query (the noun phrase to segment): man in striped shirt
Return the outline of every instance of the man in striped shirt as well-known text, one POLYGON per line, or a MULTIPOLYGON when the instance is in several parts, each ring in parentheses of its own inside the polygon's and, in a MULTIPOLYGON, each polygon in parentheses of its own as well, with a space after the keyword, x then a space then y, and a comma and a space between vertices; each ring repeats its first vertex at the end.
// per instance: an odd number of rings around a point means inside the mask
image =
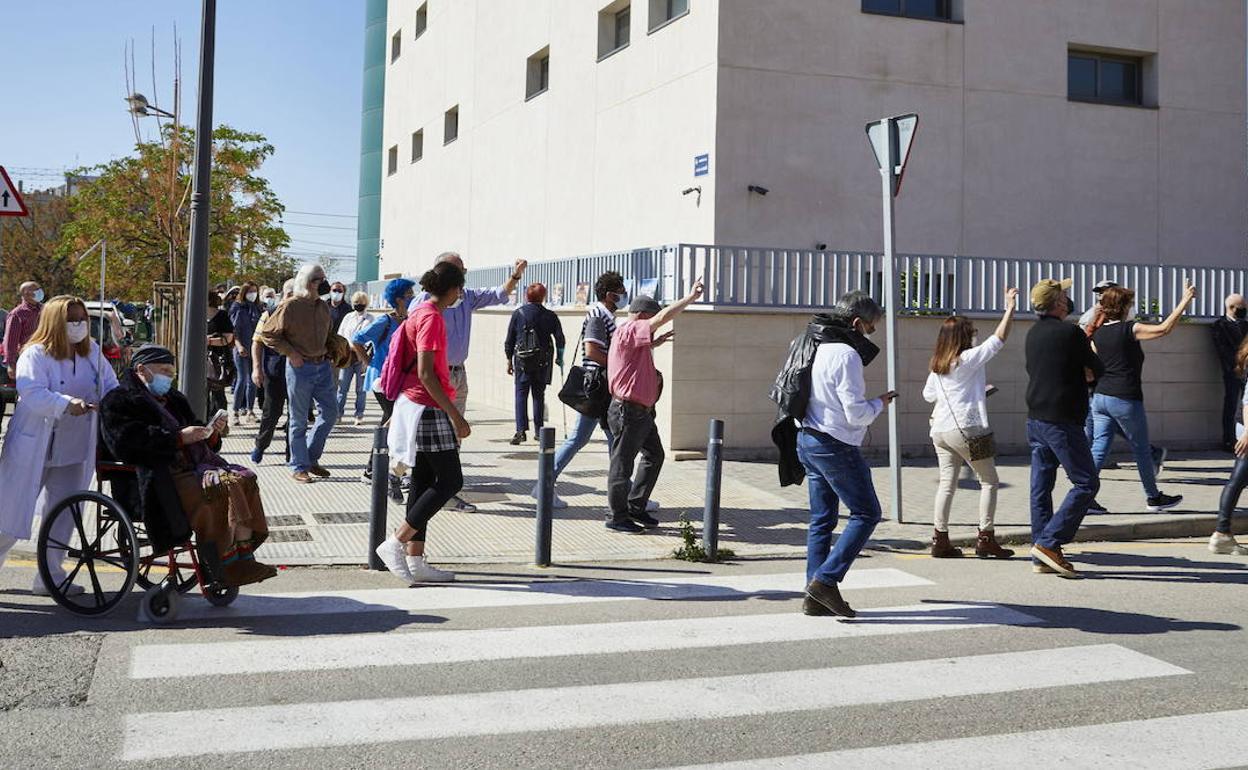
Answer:
POLYGON ((15 381, 17 360, 23 346, 33 333, 37 326, 44 296, 43 290, 37 282, 30 281, 20 284, 19 292, 22 302, 6 316, 3 346, 4 357, 10 381, 15 381))

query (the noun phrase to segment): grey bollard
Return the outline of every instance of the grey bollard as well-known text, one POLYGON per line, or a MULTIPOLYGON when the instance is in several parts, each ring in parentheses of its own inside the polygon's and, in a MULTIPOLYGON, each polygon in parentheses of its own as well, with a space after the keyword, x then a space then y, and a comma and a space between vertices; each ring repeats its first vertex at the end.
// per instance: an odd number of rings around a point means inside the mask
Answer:
POLYGON ((368 567, 372 570, 381 570, 386 569, 376 553, 376 549, 386 537, 387 531, 389 462, 388 457, 388 427, 383 425, 376 428, 371 462, 372 466, 371 505, 370 509, 368 567))
POLYGON ((713 561, 717 559, 718 547, 718 531, 720 511, 722 467, 722 451, 724 436, 724 421, 712 418, 709 425, 709 433, 707 449, 707 470, 702 535, 704 548, 708 560, 713 561))
POLYGON ((551 566, 551 545, 553 522, 555 429, 551 427, 543 427, 539 434, 539 459, 538 472, 535 551, 535 565, 541 567, 551 566))

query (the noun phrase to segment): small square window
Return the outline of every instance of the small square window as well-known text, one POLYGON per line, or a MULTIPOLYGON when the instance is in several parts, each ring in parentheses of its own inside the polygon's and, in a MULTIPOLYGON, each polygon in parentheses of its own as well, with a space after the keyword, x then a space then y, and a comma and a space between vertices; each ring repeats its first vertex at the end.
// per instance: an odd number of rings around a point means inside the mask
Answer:
POLYGON ((444 144, 448 144, 454 141, 458 137, 459 129, 459 111, 458 104, 445 112, 444 119, 444 144))
POLYGON ((414 37, 418 38, 424 33, 427 28, 428 10, 428 3, 424 2, 417 10, 415 20, 415 32, 414 37))
POLYGON ((401 52, 401 39, 402 41, 401 31, 396 31, 391 38, 390 55, 390 59, 391 63, 395 62, 400 56, 401 52))
POLYGON ((1068 99, 1124 105, 1141 105, 1144 101, 1142 96, 1144 59, 1137 57, 1103 54, 1095 52, 1070 50, 1068 54, 1068 99))
POLYGON ((387 175, 392 175, 398 172, 398 146, 396 145, 389 148, 387 155, 387 175))
POLYGON ((423 128, 413 133, 411 137, 411 162, 419 161, 423 156, 423 128))
POLYGON ((599 11, 599 35, 598 58, 601 60, 628 46, 630 41, 631 7, 629 0, 617 0, 599 11))
POLYGON ((686 15, 689 11, 689 0, 649 0, 650 20, 649 28, 651 32, 679 17, 686 15))
POLYGON ((549 67, 550 63, 549 46, 529 57, 526 64, 526 99, 531 99, 549 89, 549 67))

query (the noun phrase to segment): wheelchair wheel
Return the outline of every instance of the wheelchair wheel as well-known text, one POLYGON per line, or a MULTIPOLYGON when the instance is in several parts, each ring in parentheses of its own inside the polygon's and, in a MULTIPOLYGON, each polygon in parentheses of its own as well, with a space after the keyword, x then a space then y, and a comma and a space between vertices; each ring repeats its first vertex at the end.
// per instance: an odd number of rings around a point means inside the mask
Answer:
POLYGON ((211 605, 215 607, 225 607, 232 603, 239 595, 239 588, 232 586, 219 586, 204 590, 204 596, 211 605))
POLYGON ((136 580, 138 563, 138 541, 129 516, 119 504, 108 496, 96 492, 84 491, 71 495, 58 503, 44 516, 37 543, 39 574, 51 597, 61 606, 75 614, 101 617, 116 608, 129 594, 136 580), (64 551, 64 558, 58 564, 52 565, 53 551, 64 551), (68 531, 67 542, 60 541, 53 533, 68 531), (63 578, 53 579, 53 566, 58 574, 63 573, 63 578), (64 571, 66 560, 72 565, 64 571))
POLYGON ((170 555, 157 555, 141 560, 138 567, 136 581, 139 587, 146 590, 158 585, 169 577, 173 577, 178 593, 186 594, 198 585, 198 577, 193 564, 189 560, 179 561, 178 555, 186 556, 184 552, 175 551, 172 572, 169 568, 170 555))
POLYGON ((140 619, 150 620, 154 624, 162 625, 171 623, 177 616, 180 595, 172 583, 162 582, 146 590, 141 601, 140 619))

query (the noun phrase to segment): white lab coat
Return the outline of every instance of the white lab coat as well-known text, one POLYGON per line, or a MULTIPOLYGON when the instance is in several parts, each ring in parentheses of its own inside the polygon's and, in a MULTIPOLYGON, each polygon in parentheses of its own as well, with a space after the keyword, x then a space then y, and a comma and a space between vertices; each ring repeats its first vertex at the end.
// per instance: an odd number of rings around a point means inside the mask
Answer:
POLYGON ((94 410, 78 417, 67 414, 66 410, 73 397, 95 404, 118 384, 116 376, 107 360, 97 356, 98 345, 92 340, 90 355, 58 361, 47 354, 41 344, 28 347, 18 358, 16 386, 19 398, 8 427, 0 454, 0 536, 19 539, 29 539, 34 516, 74 491, 90 489, 95 466, 99 416, 94 410))

